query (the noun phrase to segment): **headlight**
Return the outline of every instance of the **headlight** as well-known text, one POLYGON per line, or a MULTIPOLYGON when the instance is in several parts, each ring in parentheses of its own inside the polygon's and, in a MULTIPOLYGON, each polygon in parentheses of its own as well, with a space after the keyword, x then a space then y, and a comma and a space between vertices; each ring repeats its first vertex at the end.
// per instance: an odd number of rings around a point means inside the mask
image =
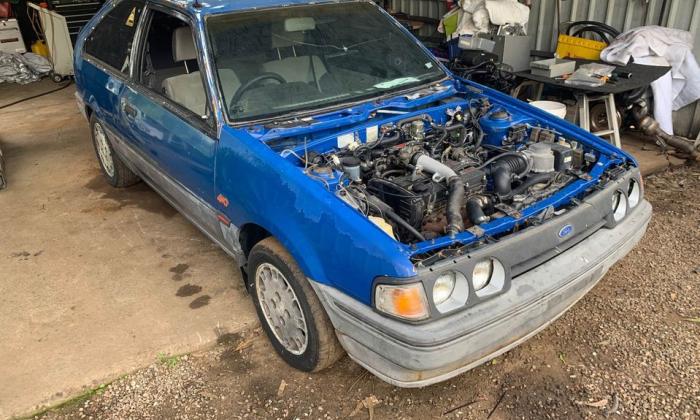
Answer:
POLYGON ((506 276, 506 272, 505 268, 497 258, 489 258, 477 263, 474 267, 472 274, 472 285, 477 296, 481 298, 495 294, 503 290, 505 285, 506 276))
POLYGON ((409 320, 421 320, 429 317, 429 309, 422 282, 402 285, 394 285, 380 284, 375 287, 375 307, 378 310, 397 317, 409 320))
POLYGON ((487 260, 481 261, 475 265, 473 270, 472 277, 472 283, 475 291, 479 291, 489 284, 493 270, 493 262, 492 258, 487 260))
POLYGON ((469 289, 467 279, 462 273, 454 271, 446 271, 437 278, 433 286, 432 296, 435 306, 440 313, 446 313, 465 305, 468 299, 469 293, 469 289))
POLYGON ((627 197, 620 191, 616 191, 612 197, 612 204, 613 218, 615 222, 621 221, 625 216, 627 212, 627 197))
POLYGON ((456 281, 456 272, 449 271, 439 276, 435 282, 432 294, 434 302, 436 306, 441 304, 447 300, 453 293, 456 281))
POLYGON ((630 208, 635 208, 639 203, 641 199, 641 187, 639 183, 636 179, 632 178, 629 182, 628 191, 628 203, 630 208))

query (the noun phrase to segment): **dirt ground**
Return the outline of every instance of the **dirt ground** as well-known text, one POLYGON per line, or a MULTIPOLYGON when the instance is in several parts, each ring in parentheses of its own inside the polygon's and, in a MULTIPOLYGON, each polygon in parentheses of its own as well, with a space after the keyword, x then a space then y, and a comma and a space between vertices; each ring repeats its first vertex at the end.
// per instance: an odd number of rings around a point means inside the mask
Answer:
MULTIPOLYGON (((6 160, 8 187, 0 192, 0 419, 35 411, 37 407, 55 404, 85 389, 150 364, 159 352, 189 352, 213 346, 220 334, 249 330, 257 321, 251 300, 243 296, 244 287, 236 264, 222 251, 144 183, 125 189, 114 189, 105 182, 99 170, 87 123, 77 108, 72 87, 0 110, 0 143, 6 160)), ((49 79, 23 86, 0 82, 0 106, 57 88, 49 79)))
POLYGON ((44 415, 46 419, 77 418, 355 418, 396 419, 452 418, 499 419, 534 418, 700 418, 700 199, 700 168, 680 168, 646 179, 646 192, 655 209, 651 227, 640 245, 610 271, 600 284, 558 321, 531 340, 495 360, 447 382, 422 389, 399 389, 378 380, 346 357, 329 370, 311 376, 289 368, 276 356, 259 328, 242 335, 223 336, 215 349, 179 357, 162 357, 150 366, 102 387, 90 395, 44 415))

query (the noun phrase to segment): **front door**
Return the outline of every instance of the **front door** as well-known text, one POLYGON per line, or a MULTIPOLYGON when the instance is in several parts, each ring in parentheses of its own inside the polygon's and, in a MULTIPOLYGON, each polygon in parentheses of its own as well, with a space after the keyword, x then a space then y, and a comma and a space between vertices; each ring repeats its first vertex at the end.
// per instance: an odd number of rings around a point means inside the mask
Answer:
POLYGON ((191 29, 191 23, 184 15, 160 6, 148 6, 142 26, 139 30, 140 41, 134 56, 135 65, 132 74, 132 81, 122 89, 119 100, 121 131, 128 136, 127 142, 134 154, 131 159, 137 160, 143 176, 149 182, 155 184, 159 192, 203 230, 215 239, 220 239, 221 233, 214 208, 214 172, 217 143, 211 122, 204 79, 200 73, 197 49, 191 29))

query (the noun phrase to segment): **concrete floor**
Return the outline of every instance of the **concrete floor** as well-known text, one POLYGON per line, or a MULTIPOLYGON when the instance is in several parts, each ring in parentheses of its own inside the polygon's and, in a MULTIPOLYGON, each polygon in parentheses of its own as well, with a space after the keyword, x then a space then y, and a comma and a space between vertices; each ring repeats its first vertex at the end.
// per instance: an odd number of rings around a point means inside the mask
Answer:
MULTIPOLYGON (((238 332, 258 322, 234 263, 145 184, 122 190, 111 189, 102 179, 90 140, 88 126, 75 105, 71 88, 0 111, 0 144, 7 159, 9 188, 0 192, 0 394, 0 418, 28 413, 44 405, 54 404, 153 361, 159 353, 174 354, 192 351, 215 342, 222 334, 238 332)), ((27 86, 0 84, 0 105, 56 87, 50 81, 44 81, 27 86)), ((670 163, 653 149, 637 142, 631 149, 640 159, 644 172, 664 169, 670 163)))
MULTIPOLYGON (((0 111, 0 144, 7 162, 9 188, 0 192, 0 418, 29 413, 41 406, 55 403, 153 361, 159 353, 174 354, 192 351, 214 343, 221 334, 238 332, 258 322, 252 304, 244 289, 236 264, 143 183, 125 190, 112 189, 102 179, 90 140, 88 126, 75 105, 73 87, 0 111)), ((44 81, 26 86, 0 84, 0 105, 57 87, 51 81, 44 81)))

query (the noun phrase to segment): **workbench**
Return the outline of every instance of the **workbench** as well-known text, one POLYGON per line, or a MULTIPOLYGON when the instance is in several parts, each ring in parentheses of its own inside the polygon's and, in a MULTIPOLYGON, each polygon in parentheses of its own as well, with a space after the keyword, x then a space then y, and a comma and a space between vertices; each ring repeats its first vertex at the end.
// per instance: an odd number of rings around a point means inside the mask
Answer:
MULTIPOLYGON (((611 136, 610 141, 618 147, 621 147, 618 121, 615 100, 615 95, 622 94, 646 87, 669 71, 671 67, 661 66, 652 66, 632 63, 625 66, 616 66, 615 73, 628 73, 632 75, 628 78, 618 78, 598 87, 581 86, 566 84, 564 78, 553 78, 531 74, 530 70, 514 73, 517 77, 526 81, 514 89, 513 96, 517 97, 523 86, 528 84, 536 86, 532 100, 540 100, 545 86, 571 91, 576 99, 578 120, 581 127, 589 131, 591 126, 590 107, 591 103, 601 101, 605 103, 606 117, 609 128, 593 132, 593 134, 600 136, 611 136)), ((584 64, 596 62, 591 60, 574 59, 577 68, 584 64)))

